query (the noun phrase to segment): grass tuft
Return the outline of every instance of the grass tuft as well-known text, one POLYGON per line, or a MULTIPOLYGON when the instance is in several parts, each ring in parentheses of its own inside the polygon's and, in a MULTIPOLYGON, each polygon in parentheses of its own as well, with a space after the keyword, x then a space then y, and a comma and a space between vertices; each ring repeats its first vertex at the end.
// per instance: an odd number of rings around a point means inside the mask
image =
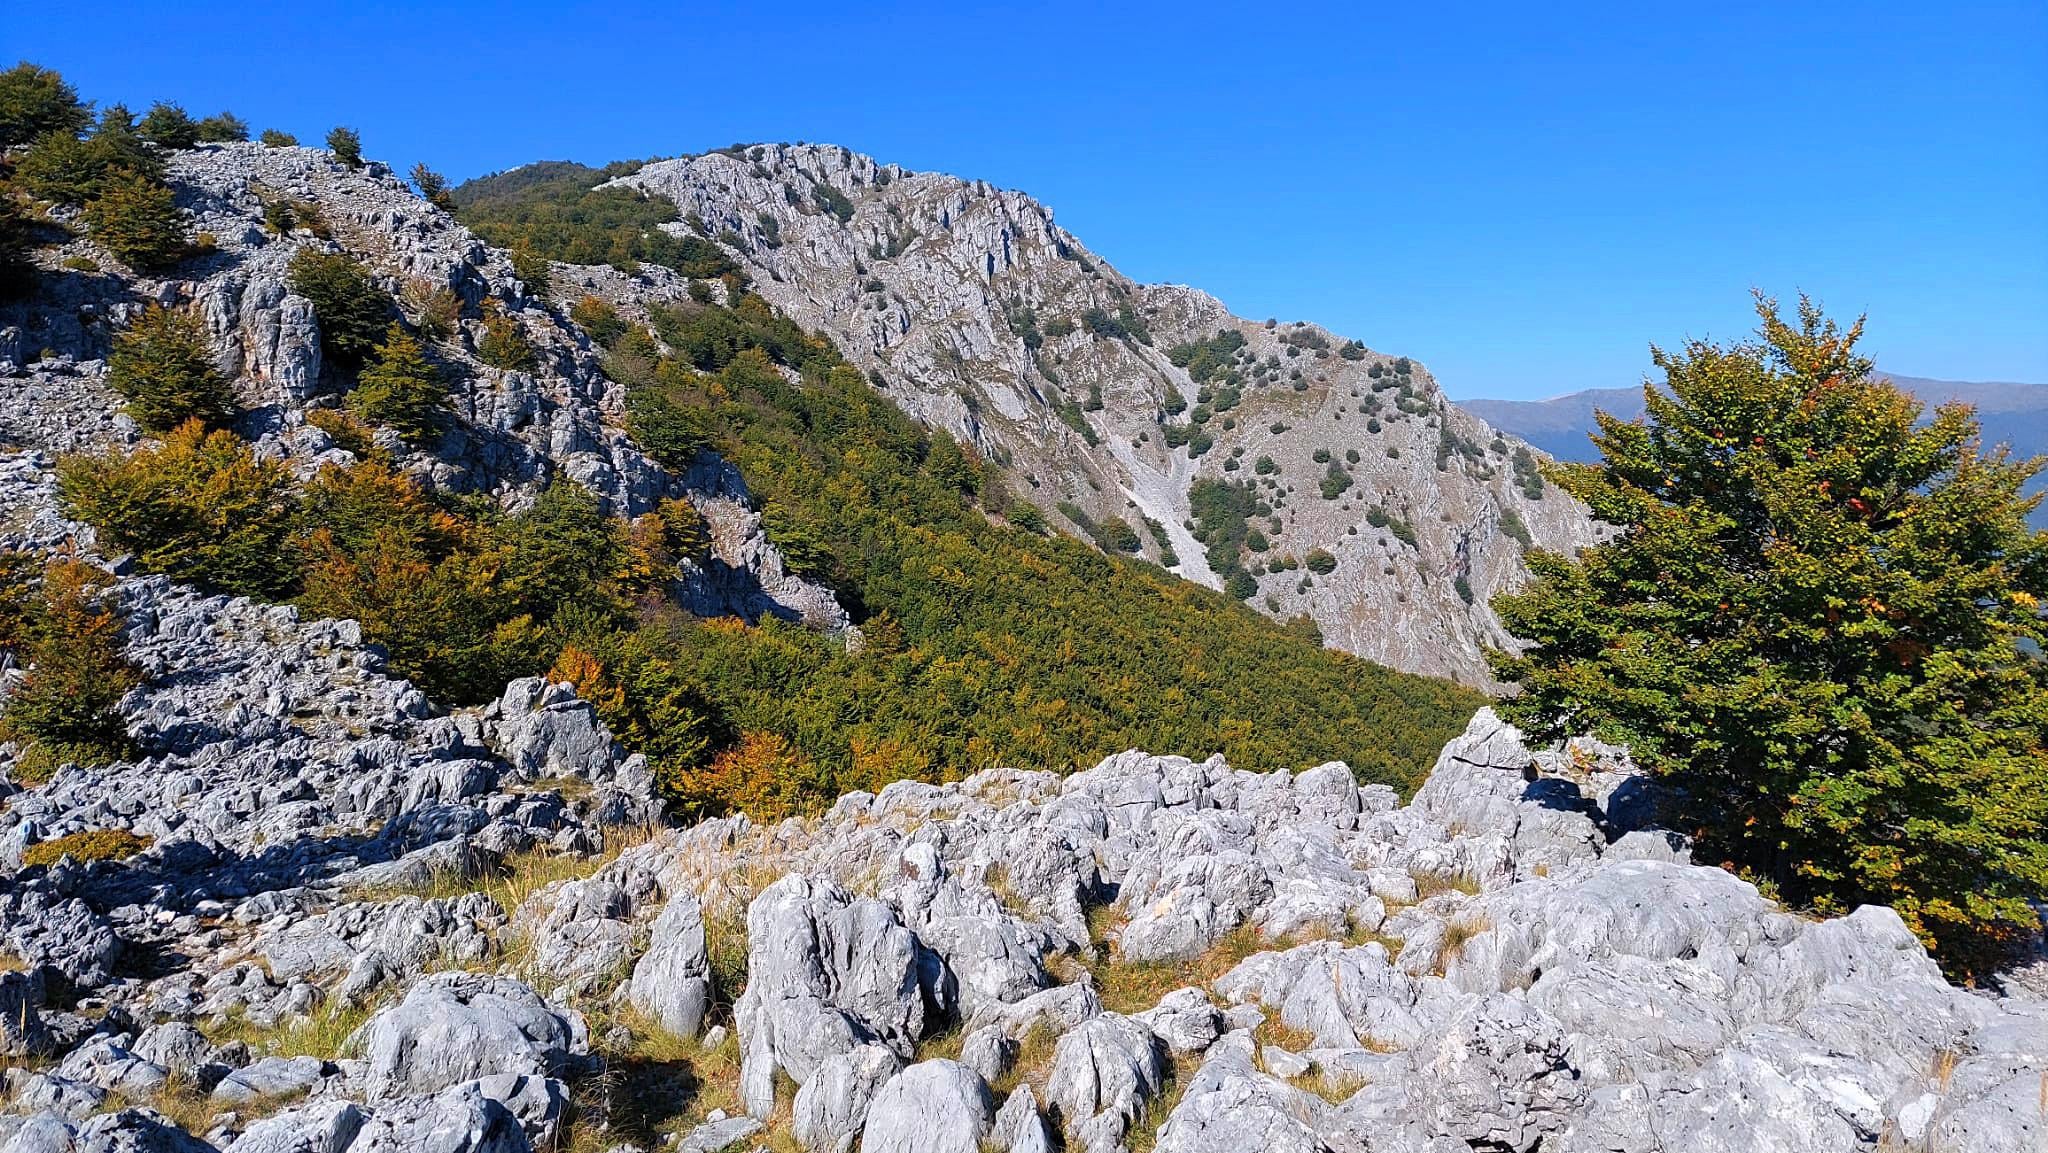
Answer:
POLYGON ((1449 965, 1461 955, 1466 945, 1474 938, 1491 928, 1491 922, 1483 916, 1454 918, 1446 924, 1443 934, 1438 943, 1433 969, 1436 975, 1443 975, 1449 965))
POLYGON ((224 1020, 200 1026, 207 1037, 217 1045, 240 1041, 262 1055, 287 1057, 308 1056, 331 1060, 348 1055, 350 1037, 382 1004, 375 999, 360 1005, 346 1006, 330 1000, 308 1015, 293 1018, 280 1025, 259 1026, 240 1013, 230 1013, 224 1020))
POLYGON ((1181 1100, 1187 1084, 1201 1064, 1198 1056, 1175 1057, 1168 1069, 1168 1079, 1160 1093, 1147 1103, 1144 1111, 1134 1122, 1124 1141, 1124 1146, 1128 1153, 1152 1153, 1156 1146, 1159 1131, 1181 1100))
POLYGON ((1467 895, 1477 895, 1481 890, 1476 880, 1464 874, 1447 874, 1426 872, 1411 874, 1417 886, 1417 903, 1447 892, 1457 892, 1467 895))
POLYGON ((1098 993, 1105 1008, 1122 1013, 1134 1013, 1152 1008, 1167 994, 1187 986, 1207 988, 1245 959, 1257 953, 1285 945, 1264 941, 1253 926, 1243 925, 1229 933, 1198 957, 1184 961, 1124 962, 1117 959, 1113 949, 1109 960, 1093 971, 1098 993))

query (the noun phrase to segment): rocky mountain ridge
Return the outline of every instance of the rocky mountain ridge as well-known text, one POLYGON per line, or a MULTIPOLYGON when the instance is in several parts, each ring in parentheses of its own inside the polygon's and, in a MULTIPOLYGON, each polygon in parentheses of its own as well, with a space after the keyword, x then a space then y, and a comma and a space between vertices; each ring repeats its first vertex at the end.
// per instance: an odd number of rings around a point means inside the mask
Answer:
POLYGON ((765 145, 649 164, 613 182, 672 199, 686 216, 670 229, 715 239, 748 269, 760 294, 807 327, 827 333, 904 410, 1006 466, 1013 494, 1075 532, 1153 559, 1214 588, 1241 565, 1255 583, 1231 588, 1272 616, 1311 616, 1329 644, 1402 669, 1486 682, 1482 649, 1511 643, 1486 604, 1492 593, 1519 580, 1526 546, 1568 550, 1595 540, 1595 529, 1576 502, 1545 486, 1527 449, 1445 399, 1426 369, 1307 324, 1244 321, 1195 288, 1132 283, 1055 222, 1050 210, 1023 194, 945 175, 915 173, 830 145, 765 145), (1217 565, 1197 534, 1197 481, 1248 482, 1251 543, 1225 542, 1217 565), (1129 527, 1128 536, 1102 531, 1112 519, 1129 527), (1329 556, 1312 571, 1303 564, 1312 552, 1329 556))
MULTIPOLYGON (((209 238, 210 250, 165 279, 100 267, 106 254, 84 238, 39 251, 38 296, 0 309, 0 469, 47 487, 55 455, 139 441, 141 435, 105 382, 112 335, 150 302, 188 305, 204 316, 223 375, 237 383, 246 410, 240 426, 264 456, 287 460, 301 476, 355 458, 307 418, 323 388, 322 343, 310 301, 290 291, 286 267, 300 249, 344 250, 363 260, 381 284, 413 307, 437 291, 451 291, 464 311, 458 337, 444 352, 455 357, 451 405, 457 416, 439 441, 415 451, 388 435, 380 446, 433 488, 484 493, 515 509, 557 475, 580 483, 617 515, 638 516, 666 497, 686 497, 706 521, 711 549, 681 573, 683 600, 708 615, 785 616, 831 631, 851 624, 829 589, 790 575, 759 521, 738 472, 708 452, 685 475, 673 475, 643 454, 623 431, 623 390, 602 375, 597 351, 584 333, 520 282, 507 259, 378 165, 352 170, 323 150, 235 143, 171 152, 167 170, 196 234, 209 238), (498 369, 475 353, 485 311, 516 317, 537 355, 531 369, 498 369), (285 237, 266 229, 266 212, 281 202, 305 218, 285 237)), ((11 543, 33 504, 27 501, 0 530, 0 543, 11 543)), ((35 543, 52 544, 46 519, 35 543)), ((0 493, 0 508, 22 498, 0 493)))

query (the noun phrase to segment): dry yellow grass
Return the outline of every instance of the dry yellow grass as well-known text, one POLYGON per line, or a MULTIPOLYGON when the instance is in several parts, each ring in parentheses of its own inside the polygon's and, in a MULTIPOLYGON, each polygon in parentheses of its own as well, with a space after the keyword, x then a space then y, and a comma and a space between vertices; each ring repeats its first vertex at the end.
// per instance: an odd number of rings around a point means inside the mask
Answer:
POLYGON ((929 1034, 919 1041, 916 1047, 915 1060, 920 1061, 938 1059, 957 1060, 963 1049, 966 1033, 960 1022, 954 1022, 937 1032, 929 1034))
POLYGON ((1246 925, 1232 931, 1199 956, 1186 961, 1122 962, 1111 952, 1109 959, 1092 970, 1104 1008, 1123 1013, 1137 1012, 1152 1008, 1167 994, 1188 985, 1206 988, 1246 958, 1260 951, 1288 947, 1284 944, 1264 941, 1253 927, 1246 925))
POLYGON ((1457 917, 1446 924, 1443 934, 1438 943, 1433 969, 1437 975, 1443 975, 1450 963, 1461 956, 1466 945, 1474 938, 1491 928, 1491 922, 1483 916, 1457 917))
MULTIPOLYGON (((739 1090, 741 1053, 738 1040, 728 1020, 726 1037, 719 1046, 707 1050, 699 1041, 677 1037, 631 1008, 613 1014, 601 1006, 585 1005, 593 1036, 616 1035, 616 1026, 624 1026, 630 1039, 624 1046, 598 1048, 602 1069, 572 1085, 573 1113, 549 1153, 600 1153, 624 1143, 656 1148, 702 1124, 714 1110, 733 1117, 745 1112, 739 1090)), ((795 1084, 779 1073, 776 1082, 777 1108, 751 1147, 778 1153, 802 1153, 789 1129, 795 1084)))
POLYGON ((1188 1082, 1200 1065, 1199 1057, 1176 1057, 1168 1069, 1168 1080, 1160 1093, 1147 1103, 1145 1112, 1135 1120, 1125 1139, 1124 1146, 1128 1153, 1152 1153, 1156 1145, 1159 1130, 1180 1102, 1188 1082))
POLYGON ((153 844, 153 838, 138 835, 126 829, 93 829, 33 844, 22 853, 23 868, 51 866, 67 856, 75 862, 84 863, 102 860, 122 860, 144 851, 153 844))
POLYGON ((1480 890, 1476 880, 1462 874, 1419 873, 1412 875, 1417 887, 1418 902, 1446 892, 1457 892, 1469 895, 1477 895, 1480 890))
POLYGON ((217 1045, 239 1040, 260 1054, 285 1057, 310 1056, 330 1060, 346 1056, 350 1037, 380 1006, 375 1000, 356 1006, 343 1006, 330 1001, 310 1014, 274 1026, 260 1027, 241 1015, 230 1015, 224 1021, 201 1025, 202 1031, 217 1045))
POLYGON ((1299 1053, 1316 1046, 1316 1038, 1311 1032, 1285 1023, 1277 1016, 1268 1015, 1254 1031, 1254 1040, 1262 1046, 1270 1044, 1294 1053, 1299 1053))
POLYGON ((1005 1098, 1020 1085, 1030 1084, 1039 1100, 1044 1101, 1046 1084, 1059 1034, 1057 1027, 1047 1020, 1040 1019, 1033 1024, 1018 1041, 1018 1049, 1009 1069, 990 1086, 997 1098, 1005 1098))

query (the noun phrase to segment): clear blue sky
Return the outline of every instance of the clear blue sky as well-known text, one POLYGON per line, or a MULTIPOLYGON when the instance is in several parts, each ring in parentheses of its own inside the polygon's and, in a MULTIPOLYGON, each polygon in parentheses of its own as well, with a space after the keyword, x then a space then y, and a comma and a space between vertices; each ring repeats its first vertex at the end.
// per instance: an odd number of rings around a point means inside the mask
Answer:
POLYGON ((1104 5, 666 4, 411 6, 300 1, 280 4, 27 4, 0 27, 0 53, 58 67, 99 102, 176 99, 198 114, 224 108, 315 142, 336 122, 359 128, 368 154, 404 169, 421 159, 457 179, 548 157, 598 162, 765 140, 830 141, 918 169, 939 169, 1029 191, 1130 276, 1199 284, 1245 315, 1310 319, 1429 364, 1454 396, 1537 396, 1640 379, 1649 343, 1745 332, 1749 288, 1812 292, 1834 311, 1871 313, 1870 349, 1895 372, 1935 377, 2048 381, 2048 3, 1401 5, 1104 5))

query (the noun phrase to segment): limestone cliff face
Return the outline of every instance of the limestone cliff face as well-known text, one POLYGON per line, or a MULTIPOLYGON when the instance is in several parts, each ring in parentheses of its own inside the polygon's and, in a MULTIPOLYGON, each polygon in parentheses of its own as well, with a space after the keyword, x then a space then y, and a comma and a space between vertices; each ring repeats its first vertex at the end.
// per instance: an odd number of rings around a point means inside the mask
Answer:
POLYGON ((911 172, 826 145, 770 145, 650 164, 620 181, 675 200, 689 228, 718 240, 749 268, 760 293, 806 326, 828 333, 906 413, 953 434, 1008 469, 1013 495, 1031 499, 1058 525, 1089 534, 1061 505, 1099 525, 1117 517, 1136 529, 1142 554, 1213 588, 1224 583, 1194 536, 1190 493, 1199 479, 1244 480, 1266 510, 1251 521, 1268 548, 1240 557, 1259 583, 1249 602, 1277 617, 1312 616, 1329 644, 1406 670, 1484 681, 1483 647, 1509 643, 1486 599, 1521 578, 1524 543, 1566 550, 1596 539, 1584 508, 1535 479, 1529 450, 1444 399, 1426 368, 1309 325, 1244 320, 1196 288, 1132 283, 1053 221, 1052 211, 1024 194, 950 176, 911 172), (1206 340, 1225 355, 1198 381, 1170 350, 1206 340), (1336 567, 1316 574, 1302 563, 1314 549, 1330 553, 1336 567), (1333 466, 1347 483, 1325 497, 1333 466))

